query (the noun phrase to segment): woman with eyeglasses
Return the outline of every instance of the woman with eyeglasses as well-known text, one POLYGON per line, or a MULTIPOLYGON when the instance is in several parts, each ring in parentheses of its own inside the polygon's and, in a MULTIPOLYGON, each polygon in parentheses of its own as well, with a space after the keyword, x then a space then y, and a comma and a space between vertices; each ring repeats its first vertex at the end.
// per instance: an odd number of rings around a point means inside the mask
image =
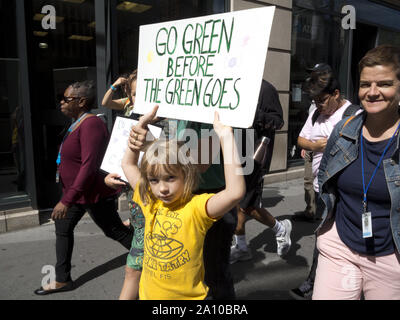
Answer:
POLYGON ((400 91, 400 48, 389 45, 382 45, 368 51, 359 64, 360 79, 359 96, 364 112, 343 120, 337 124, 328 141, 320 164, 318 178, 320 196, 324 203, 323 220, 318 231, 317 246, 320 252, 314 287, 313 299, 318 300, 324 299, 355 300, 360 299, 363 293, 366 300, 400 300, 400 188, 399 143, 400 117, 399 113, 400 91))
POLYGON ((61 103, 61 112, 73 121, 61 144, 57 160, 57 167, 56 182, 62 183, 63 195, 53 210, 51 217, 55 222, 56 240, 56 251, 57 261, 55 270, 56 274, 55 282, 35 290, 36 295, 45 295, 58 292, 72 290, 74 286, 71 276, 71 261, 74 243, 74 228, 87 211, 106 236, 119 242, 129 250, 134 233, 122 223, 116 208, 116 191, 104 184, 104 176, 100 171, 100 167, 107 145, 109 135, 106 125, 101 119, 90 112, 94 108, 96 99, 96 88, 93 80, 71 84, 66 90, 61 103))

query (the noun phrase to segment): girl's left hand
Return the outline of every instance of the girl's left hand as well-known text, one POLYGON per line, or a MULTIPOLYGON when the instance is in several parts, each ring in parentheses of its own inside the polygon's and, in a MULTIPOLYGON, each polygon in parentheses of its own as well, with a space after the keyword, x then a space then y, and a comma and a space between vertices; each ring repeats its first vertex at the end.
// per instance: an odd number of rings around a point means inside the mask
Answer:
POLYGON ((107 186, 116 190, 127 185, 124 181, 120 180, 121 176, 115 173, 109 173, 105 178, 105 183, 107 186))
POLYGON ((219 137, 221 137, 232 134, 233 130, 232 127, 224 125, 220 121, 219 115, 217 111, 215 111, 214 117, 214 121, 213 125, 214 129, 218 136, 219 137))

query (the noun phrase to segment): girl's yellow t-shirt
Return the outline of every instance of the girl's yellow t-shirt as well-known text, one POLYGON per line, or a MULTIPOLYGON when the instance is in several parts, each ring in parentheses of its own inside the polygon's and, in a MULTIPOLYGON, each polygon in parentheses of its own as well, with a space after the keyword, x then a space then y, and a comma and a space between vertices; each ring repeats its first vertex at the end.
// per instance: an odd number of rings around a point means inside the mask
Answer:
POLYGON ((206 232, 216 220, 209 217, 206 211, 206 203, 213 194, 207 194, 195 195, 187 204, 171 207, 165 206, 163 202, 159 200, 152 205, 144 206, 140 198, 137 185, 134 192, 133 201, 140 205, 145 217, 144 250, 143 268, 139 288, 139 299, 144 300, 188 300, 205 299, 209 290, 204 281, 203 246, 206 232))
POLYGON ((124 106, 124 116, 128 117, 132 114, 134 107, 134 103, 133 105, 128 97, 126 99, 125 97, 124 106))

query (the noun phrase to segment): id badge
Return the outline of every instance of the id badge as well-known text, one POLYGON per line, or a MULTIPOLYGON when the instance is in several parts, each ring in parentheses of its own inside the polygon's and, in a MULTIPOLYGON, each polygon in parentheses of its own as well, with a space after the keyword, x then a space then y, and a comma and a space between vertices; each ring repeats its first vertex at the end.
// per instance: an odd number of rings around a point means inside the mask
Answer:
POLYGON ((372 223, 371 212, 364 212, 366 213, 362 214, 362 226, 363 238, 368 238, 372 237, 372 223))
POLYGON ((56 183, 59 183, 59 171, 57 168, 56 175, 56 183))

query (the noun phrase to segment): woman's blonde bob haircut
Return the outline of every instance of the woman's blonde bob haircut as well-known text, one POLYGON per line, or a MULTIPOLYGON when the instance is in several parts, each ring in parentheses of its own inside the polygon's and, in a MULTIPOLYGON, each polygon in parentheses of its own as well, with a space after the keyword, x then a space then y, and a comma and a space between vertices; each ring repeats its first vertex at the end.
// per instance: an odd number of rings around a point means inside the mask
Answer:
POLYGON ((144 205, 152 204, 158 199, 153 195, 148 178, 149 176, 158 177, 163 168, 168 174, 175 175, 182 173, 184 178, 184 189, 181 201, 184 203, 188 202, 193 196, 193 192, 197 187, 200 175, 196 165, 184 150, 187 148, 182 147, 183 143, 174 139, 172 140, 159 139, 152 143, 144 153, 140 167, 139 195, 144 205))

